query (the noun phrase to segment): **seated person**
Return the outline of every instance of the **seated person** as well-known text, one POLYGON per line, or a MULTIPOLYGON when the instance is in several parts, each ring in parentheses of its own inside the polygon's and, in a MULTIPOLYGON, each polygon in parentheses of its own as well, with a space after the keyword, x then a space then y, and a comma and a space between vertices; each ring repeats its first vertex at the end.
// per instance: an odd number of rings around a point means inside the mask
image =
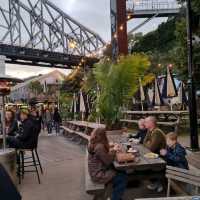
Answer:
POLYGON ((110 151, 108 139, 106 135, 106 130, 102 128, 97 128, 92 132, 88 148, 89 155, 88 158, 88 162, 89 172, 92 179, 95 182, 106 184, 112 182, 113 184, 112 200, 120 200, 126 188, 126 182, 127 178, 125 173, 118 173, 114 170, 113 165, 112 165, 115 158, 116 150, 117 152, 117 147, 114 147, 115 152, 111 151, 110 151))
POLYGON ((138 139, 139 139, 139 140, 142 145, 146 136, 147 130, 145 127, 145 120, 144 119, 140 119, 138 122, 138 129, 139 127, 137 134, 135 136, 131 136, 131 138, 138 139))
POLYGON ((146 146, 151 152, 159 154, 161 149, 165 148, 166 146, 166 140, 165 135, 161 129, 157 128, 157 121, 155 117, 150 116, 145 119, 145 126, 147 130, 147 132, 146 136, 144 140, 144 146, 146 146))
POLYGON ((5 117, 6 129, 6 134, 9 136, 15 136, 18 130, 18 126, 16 118, 15 120, 15 115, 13 111, 9 110, 7 110, 6 113, 5 117))
MULTIPOLYGON (((161 149, 166 148, 166 139, 164 133, 158 128, 157 127, 157 121, 155 117, 151 116, 145 119, 145 126, 147 130, 147 132, 146 136, 144 140, 144 146, 148 148, 151 152, 159 154, 161 149)), ((155 190, 158 192, 162 192, 163 190, 163 186, 160 180, 161 179, 151 179, 151 184, 150 184, 146 187, 151 190, 155 190)))
POLYGON ((37 137, 37 136, 36 132, 35 127, 32 121, 29 117, 29 111, 24 109, 20 112, 21 125, 20 129, 17 135, 15 136, 8 136, 7 141, 8 144, 10 148, 15 148, 20 149, 18 148, 26 149, 30 149, 35 148, 37 137))
POLYGON ((160 154, 162 156, 163 156, 167 163, 167 165, 173 166, 176 167, 185 169, 189 169, 188 164, 186 157, 186 150, 178 142, 178 138, 176 133, 172 132, 170 133, 168 133, 166 137, 167 143, 167 149, 161 149, 160 154))

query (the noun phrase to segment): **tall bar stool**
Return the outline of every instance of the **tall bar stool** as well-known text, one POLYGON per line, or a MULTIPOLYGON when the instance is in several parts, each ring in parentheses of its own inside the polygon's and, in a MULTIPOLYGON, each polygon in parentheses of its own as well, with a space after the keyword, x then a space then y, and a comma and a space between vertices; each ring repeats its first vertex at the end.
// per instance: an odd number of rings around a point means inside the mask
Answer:
POLYGON ((36 172, 39 184, 40 184, 40 177, 38 169, 37 165, 38 167, 39 165, 42 174, 43 174, 43 170, 41 164, 37 151, 37 149, 33 148, 35 149, 18 149, 18 171, 19 183, 21 183, 21 178, 22 180, 24 178, 24 174, 30 172, 36 172), (26 168, 31 168, 32 166, 32 169, 28 169, 26 168), (28 153, 27 157, 26 154, 26 153, 28 153))
POLYGON ((38 134, 35 145, 35 148, 27 149, 28 148, 23 149, 19 149, 17 150, 18 160, 17 159, 18 168, 17 172, 19 179, 19 183, 21 183, 21 179, 23 179, 26 172, 36 172, 39 184, 40 184, 40 178, 38 168, 37 166, 39 166, 41 173, 42 174, 43 174, 43 170, 40 159, 38 153, 37 148, 38 144, 38 140, 39 134, 38 134), (30 168, 31 167, 35 169, 30 170, 26 170, 26 168, 30 168), (28 153, 28 154, 26 157, 26 153, 28 153))

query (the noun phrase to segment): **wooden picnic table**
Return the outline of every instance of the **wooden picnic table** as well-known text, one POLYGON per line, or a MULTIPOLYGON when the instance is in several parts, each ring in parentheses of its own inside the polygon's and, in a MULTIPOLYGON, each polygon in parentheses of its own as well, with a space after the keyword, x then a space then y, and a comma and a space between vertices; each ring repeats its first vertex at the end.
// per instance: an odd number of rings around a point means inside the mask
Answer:
POLYGON ((150 149, 149 151, 147 148, 140 144, 141 145, 136 145, 133 147, 139 151, 139 161, 135 162, 125 163, 120 163, 116 161, 114 161, 114 165, 117 170, 123 170, 128 171, 132 170, 133 172, 136 171, 144 171, 148 170, 155 171, 160 171, 164 170, 166 166, 166 162, 162 159, 159 157, 155 159, 148 158, 144 157, 145 154, 150 153, 150 149))
POLYGON ((122 111, 123 117, 120 121, 126 123, 137 123, 139 119, 143 117, 154 116, 158 119, 158 124, 161 125, 166 126, 170 126, 175 127, 176 130, 178 130, 178 126, 181 124, 186 123, 186 119, 187 121, 189 118, 189 112, 187 111, 133 111, 130 110, 126 111, 122 111))
POLYGON ((125 116, 126 119, 127 115, 129 116, 132 115, 130 116, 135 116, 137 118, 141 118, 141 116, 146 116, 144 117, 150 116, 154 116, 158 118, 158 119, 173 120, 182 120, 182 119, 187 117, 188 115, 189 117, 189 112, 187 111, 133 111, 127 110, 129 111, 122 111, 122 112, 125 116))
POLYGON ((168 197, 154 198, 139 198, 134 200, 200 200, 200 196, 185 196, 181 197, 168 197))
POLYGON ((67 123, 69 123, 73 125, 84 127, 93 128, 91 129, 100 128, 105 128, 105 125, 104 124, 100 124, 92 122, 82 121, 67 121, 67 123))
MULTIPOLYGON (((150 153, 150 150, 145 147, 144 145, 140 144, 136 145, 134 145, 134 148, 139 150, 139 161, 137 162, 123 163, 119 163, 116 161, 114 161, 114 166, 117 170, 121 170, 126 171, 129 173, 133 173, 135 171, 142 172, 151 170, 152 171, 156 172, 163 171, 166 167, 166 163, 163 159, 159 157, 155 159, 147 158, 143 156, 147 153, 150 153)), ((111 140, 112 142, 122 144, 127 142, 127 136, 124 134, 120 135, 116 135, 108 136, 110 142, 111 140)))
POLYGON ((166 114, 181 115, 187 115, 190 113, 187 111, 133 111, 127 110, 129 111, 122 111, 122 113, 129 114, 136 114, 145 115, 145 114, 152 115, 150 114, 155 115, 166 114))

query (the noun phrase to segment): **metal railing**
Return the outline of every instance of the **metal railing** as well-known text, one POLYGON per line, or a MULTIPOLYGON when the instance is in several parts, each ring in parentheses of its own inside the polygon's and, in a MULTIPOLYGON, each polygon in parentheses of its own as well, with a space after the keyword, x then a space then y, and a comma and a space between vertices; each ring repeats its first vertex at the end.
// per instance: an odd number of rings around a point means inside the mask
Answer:
POLYGON ((171 1, 167 0, 163 1, 155 0, 127 0, 127 11, 132 12, 136 10, 153 10, 151 11, 160 10, 164 10, 179 9, 180 7, 180 5, 175 1, 171 1))

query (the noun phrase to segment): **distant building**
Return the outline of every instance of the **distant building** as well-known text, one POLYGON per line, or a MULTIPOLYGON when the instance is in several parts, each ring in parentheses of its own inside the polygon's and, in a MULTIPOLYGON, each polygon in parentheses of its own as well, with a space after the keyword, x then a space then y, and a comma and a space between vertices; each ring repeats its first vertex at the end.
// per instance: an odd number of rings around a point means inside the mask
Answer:
POLYGON ((37 76, 30 79, 25 80, 25 82, 17 84, 17 85, 11 88, 11 92, 10 97, 11 100, 17 102, 15 101, 28 100, 34 97, 33 93, 32 92, 29 87, 31 82, 39 81, 41 85, 42 85, 44 89, 44 93, 46 92, 48 85, 54 85, 62 83, 63 81, 66 77, 63 73, 57 70, 56 70, 46 74, 37 76))

